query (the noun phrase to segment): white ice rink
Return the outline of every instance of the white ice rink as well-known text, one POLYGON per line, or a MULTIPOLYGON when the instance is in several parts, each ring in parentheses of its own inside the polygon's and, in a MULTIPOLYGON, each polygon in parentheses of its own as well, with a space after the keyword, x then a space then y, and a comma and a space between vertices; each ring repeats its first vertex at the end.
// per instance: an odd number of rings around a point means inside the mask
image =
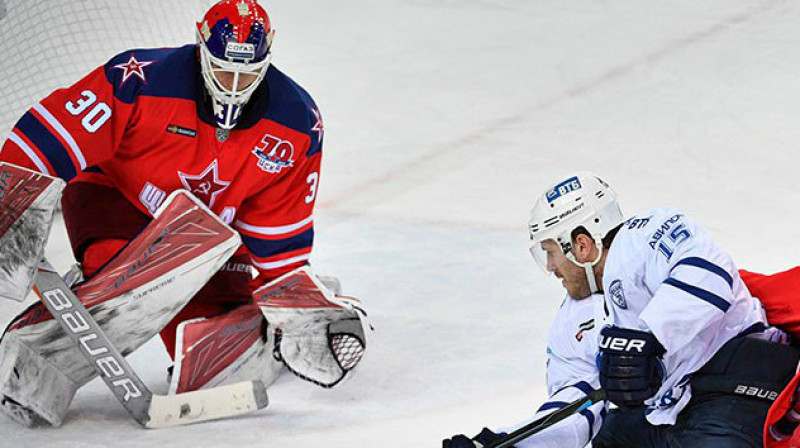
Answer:
MULTIPOLYGON (((270 389, 271 405, 262 412, 237 419, 164 430, 142 430, 133 421, 97 379, 79 392, 62 428, 28 430, 0 417, 0 447, 110 448, 115 447, 324 447, 437 447, 444 436, 524 420, 545 399, 545 339, 549 323, 563 297, 559 283, 543 277, 527 252, 526 216, 537 194, 558 176, 574 170, 592 170, 603 176, 619 192, 626 215, 665 204, 681 209, 705 225, 743 268, 770 273, 800 264, 800 246, 795 235, 800 217, 800 3, 780 0, 350 0, 263 0, 277 29, 274 63, 312 92, 325 118, 326 131, 323 176, 317 210, 314 264, 318 272, 340 276, 346 292, 362 298, 376 328, 365 361, 350 382, 328 391, 286 376, 270 389)), ((168 359, 159 340, 153 340, 130 359, 152 388, 165 393, 168 359)), ((60 227, 49 251, 63 269, 71 256, 60 227)), ((18 62, 0 59, 3 73, 18 62)))

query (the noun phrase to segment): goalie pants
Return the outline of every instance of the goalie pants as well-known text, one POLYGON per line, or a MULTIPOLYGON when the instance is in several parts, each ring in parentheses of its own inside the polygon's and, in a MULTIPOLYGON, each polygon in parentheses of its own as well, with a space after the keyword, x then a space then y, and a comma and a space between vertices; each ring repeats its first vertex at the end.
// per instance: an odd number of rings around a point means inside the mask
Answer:
POLYGON ((798 352, 795 348, 752 338, 740 337, 727 342, 704 367, 692 376, 692 397, 687 406, 680 414, 675 425, 654 426, 645 419, 646 407, 611 410, 592 445, 596 448, 758 448, 763 446, 763 428, 767 413, 774 399, 792 377, 798 362, 798 352), (753 393, 766 398, 760 398, 734 393, 738 389, 742 393, 741 385, 756 385, 758 390, 773 392, 753 393))
MULTIPOLYGON (((103 174, 85 172, 74 180, 65 188, 62 198, 62 209, 67 230, 75 258, 80 262, 85 276, 89 277, 94 274, 146 226, 151 221, 150 217, 139 210, 126 199, 119 190, 114 187, 103 174)), ((179 323, 186 320, 201 317, 208 317, 230 311, 244 304, 251 303, 250 272, 245 255, 235 255, 191 300, 188 305, 159 333, 169 353, 174 360, 176 330, 179 323)))

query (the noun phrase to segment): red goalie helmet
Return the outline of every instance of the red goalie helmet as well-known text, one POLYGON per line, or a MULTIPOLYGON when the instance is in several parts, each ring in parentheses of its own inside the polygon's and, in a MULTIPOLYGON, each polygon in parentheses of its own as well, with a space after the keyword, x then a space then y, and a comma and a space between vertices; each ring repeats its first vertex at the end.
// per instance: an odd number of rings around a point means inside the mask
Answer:
POLYGON ((205 85, 212 99, 215 118, 218 126, 224 129, 231 129, 236 126, 244 106, 263 80, 271 60, 271 47, 274 34, 269 17, 264 9, 254 0, 223 0, 212 6, 197 27, 202 72, 205 85))

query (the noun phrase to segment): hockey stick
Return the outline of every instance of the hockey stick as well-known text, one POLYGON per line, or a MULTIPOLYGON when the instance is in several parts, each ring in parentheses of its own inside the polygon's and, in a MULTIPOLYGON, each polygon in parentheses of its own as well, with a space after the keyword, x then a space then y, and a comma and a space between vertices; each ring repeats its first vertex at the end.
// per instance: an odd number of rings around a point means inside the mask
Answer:
POLYGON ((511 433, 485 446, 484 448, 511 448, 514 444, 562 421, 567 418, 584 410, 596 403, 605 399, 605 392, 601 389, 593 390, 589 394, 550 414, 534 421, 511 433))
POLYGON ((34 290, 61 327, 79 347, 82 353, 133 418, 145 428, 162 428, 234 416, 264 408, 268 403, 266 389, 261 381, 249 381, 208 389, 173 395, 158 395, 152 393, 122 356, 77 297, 47 261, 42 259, 34 281, 34 290))

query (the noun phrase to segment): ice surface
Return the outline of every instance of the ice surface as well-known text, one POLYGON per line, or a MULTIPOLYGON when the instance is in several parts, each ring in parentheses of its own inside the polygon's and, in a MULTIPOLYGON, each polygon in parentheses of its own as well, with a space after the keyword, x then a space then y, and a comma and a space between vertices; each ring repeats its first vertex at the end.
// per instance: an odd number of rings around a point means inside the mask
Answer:
MULTIPOLYGON (((27 430, 0 418, 0 446, 65 448, 166 446, 207 447, 435 447, 444 436, 522 420, 545 398, 544 358, 547 327, 562 298, 559 284, 541 276, 527 252, 526 220, 530 205, 545 185, 566 172, 585 168, 603 175, 620 194, 626 215, 654 206, 676 206, 706 225, 743 268, 771 272, 800 264, 800 245, 793 236, 800 215, 797 182, 800 104, 800 4, 769 0, 643 1, 469 0, 293 0, 268 3, 276 29, 275 63, 313 93, 324 115, 326 128, 324 168, 319 200, 314 264, 318 272, 340 276, 345 291, 362 299, 377 330, 361 369, 349 382, 328 392, 286 376, 271 389, 271 407, 257 414, 238 419, 157 431, 140 430, 99 381, 80 391, 62 429, 27 430)), ((159 341, 154 341, 132 356, 133 365, 153 387, 165 391, 167 358, 159 341)), ((63 270, 70 258, 61 227, 49 251, 63 270)))

